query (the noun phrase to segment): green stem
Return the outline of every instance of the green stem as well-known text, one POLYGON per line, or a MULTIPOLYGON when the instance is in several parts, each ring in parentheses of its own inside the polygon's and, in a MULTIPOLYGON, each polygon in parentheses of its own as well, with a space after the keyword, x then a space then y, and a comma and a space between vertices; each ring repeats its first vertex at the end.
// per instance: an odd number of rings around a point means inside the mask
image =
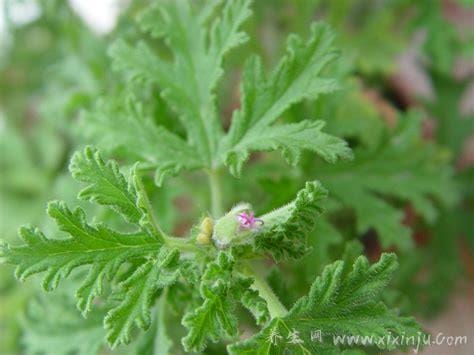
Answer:
POLYGON ((135 178, 136 185, 139 191, 139 195, 141 199, 142 206, 145 210, 152 227, 156 235, 160 235, 164 239, 166 239, 166 235, 160 226, 154 214, 154 211, 140 176, 137 174, 135 178))
POLYGON ((209 178, 209 182, 211 195, 211 208, 212 216, 216 219, 223 215, 222 199, 221 190, 220 178, 218 170, 209 170, 208 174, 209 178))
MULTIPOLYGON (((248 262, 244 267, 244 273, 253 278, 254 282, 251 287, 258 292, 260 296, 266 301, 271 318, 281 317, 285 316, 288 312, 284 305, 280 301, 266 281, 265 281, 248 262)), ((217 170, 211 170, 208 172, 211 195, 211 208, 213 217, 216 218, 220 217, 223 213, 222 204, 221 187, 220 185, 219 174, 217 170)))
POLYGON ((245 274, 246 274, 254 279, 254 283, 252 284, 252 288, 258 292, 260 296, 266 301, 267 305, 271 318, 280 318, 285 316, 288 312, 288 311, 275 294, 268 283, 266 281, 255 269, 253 266, 247 263, 244 270, 245 274))
POLYGON ((170 247, 174 247, 182 251, 196 252, 200 252, 200 248, 195 245, 191 243, 190 243, 189 239, 185 238, 180 238, 174 237, 166 236, 164 237, 165 243, 166 245, 170 247))
POLYGON ((166 326, 165 315, 167 308, 167 304, 166 300, 168 288, 164 288, 164 289, 158 301, 156 309, 157 310, 156 319, 155 339, 153 347, 153 354, 159 355, 164 353, 169 354, 172 346, 173 345, 171 340, 168 336, 166 326))
POLYGON ((164 243, 170 247, 174 247, 182 251, 196 252, 200 251, 198 247, 190 242, 189 239, 179 238, 168 236, 161 228, 154 214, 154 211, 145 189, 142 182, 140 178, 137 173, 136 180, 136 184, 140 194, 142 206, 145 210, 147 214, 155 234, 161 238, 164 243))

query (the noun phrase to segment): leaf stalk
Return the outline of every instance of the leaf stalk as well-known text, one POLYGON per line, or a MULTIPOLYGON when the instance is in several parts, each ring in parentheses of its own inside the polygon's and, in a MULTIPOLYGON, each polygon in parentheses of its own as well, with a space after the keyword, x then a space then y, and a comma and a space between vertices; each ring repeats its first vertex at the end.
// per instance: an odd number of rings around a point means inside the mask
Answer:
POLYGON ((270 286, 267 282, 255 269, 251 264, 247 263, 244 270, 245 274, 246 274, 254 279, 252 286, 252 288, 258 292, 260 296, 266 301, 267 305, 271 318, 280 318, 286 316, 288 312, 286 308, 281 302, 277 296, 273 291, 270 286))

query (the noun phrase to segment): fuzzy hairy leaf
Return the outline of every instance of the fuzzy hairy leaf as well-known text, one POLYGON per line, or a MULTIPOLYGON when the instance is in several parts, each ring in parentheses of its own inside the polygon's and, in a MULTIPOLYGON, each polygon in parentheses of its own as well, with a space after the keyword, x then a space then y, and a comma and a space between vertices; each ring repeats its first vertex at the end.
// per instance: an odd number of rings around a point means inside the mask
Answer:
POLYGON ((291 124, 280 127, 272 125, 290 106, 305 99, 315 100, 320 94, 332 92, 337 88, 336 80, 323 77, 321 71, 338 56, 332 47, 333 37, 328 28, 321 24, 313 24, 310 37, 306 42, 294 34, 288 38, 287 54, 280 62, 269 78, 265 77, 261 60, 257 57, 252 57, 245 65, 242 87, 242 108, 234 112, 231 126, 228 134, 225 138, 221 148, 221 153, 226 164, 234 175, 239 175, 242 165, 247 159, 251 151, 258 150, 264 150, 283 149, 284 154, 292 163, 296 163, 302 149, 314 151, 327 160, 333 162, 338 158, 349 158, 351 153, 345 142, 337 138, 321 133, 322 123, 305 121, 298 124, 291 124))
POLYGON ((260 297, 258 291, 250 289, 245 290, 240 300, 243 306, 250 311, 256 320, 256 324, 262 326, 270 319, 270 315, 268 310, 266 301, 260 297))
POLYGON ((84 199, 104 205, 110 206, 114 210, 121 214, 128 222, 136 224, 144 231, 159 240, 163 239, 163 233, 157 229, 154 220, 152 208, 146 192, 143 186, 138 169, 138 163, 131 169, 128 182, 120 172, 118 165, 114 160, 110 160, 105 163, 102 158, 100 153, 94 147, 86 147, 83 152, 76 152, 72 158, 69 168, 74 178, 79 181, 90 183, 86 188, 80 191, 78 197, 84 199))
POLYGON ((209 264, 204 273, 201 281, 200 292, 201 296, 204 300, 203 304, 193 311, 184 316, 182 323, 189 331, 187 335, 182 341, 184 348, 188 351, 202 351, 205 347, 208 339, 215 343, 223 338, 237 335, 237 320, 234 313, 235 302, 231 291, 232 283, 232 271, 234 263, 231 257, 224 253, 220 253, 216 261, 209 264))
POLYGON ((111 296, 120 303, 108 313, 104 320, 104 323, 107 330, 107 340, 113 349, 121 343, 128 344, 130 341, 131 334, 134 324, 143 329, 149 328, 151 321, 150 309, 154 304, 157 291, 162 288, 174 282, 177 276, 177 262, 179 258, 179 252, 175 249, 168 249, 163 247, 158 255, 156 259, 150 259, 138 268, 124 281, 119 285, 120 289, 111 296))
MULTIPOLYGON (((390 333, 394 336, 403 334, 407 336, 417 336, 420 329, 413 318, 398 316, 395 311, 388 309, 380 300, 381 292, 390 280, 397 265, 395 254, 383 254, 380 261, 370 266, 366 258, 362 256, 357 259, 352 268, 343 261, 338 261, 326 267, 321 276, 316 279, 311 288, 309 294, 298 300, 285 317, 276 317, 257 334, 247 340, 228 346, 230 354, 309 354, 322 353, 337 354, 342 350, 333 343, 333 336, 346 335, 372 336, 378 340, 390 333), (311 339, 311 332, 321 330, 322 342, 311 339)), ((376 346, 382 349, 391 349, 395 347, 389 343, 376 342, 376 346)))
POLYGON ((305 254, 308 250, 306 239, 306 235, 314 228, 318 217, 323 211, 322 205, 327 196, 327 190, 317 181, 306 183, 305 188, 298 192, 295 200, 282 207, 260 217, 264 223, 261 231, 256 235, 255 244, 257 249, 270 252, 275 259, 279 260, 285 258, 298 258, 305 254))
MULTIPOLYGON (((165 174, 176 174, 183 169, 189 170, 226 164, 234 175, 239 175, 243 164, 247 159, 251 151, 281 150, 285 158, 292 164, 297 164, 302 151, 307 150, 315 152, 328 161, 333 162, 340 158, 351 158, 352 154, 346 143, 340 139, 322 132, 323 121, 305 121, 274 126, 275 121, 292 105, 306 99, 315 99, 321 94, 334 91, 337 87, 335 79, 325 78, 321 71, 336 58, 336 53, 332 46, 333 37, 328 28, 320 23, 312 27, 310 38, 306 42, 294 35, 289 37, 287 53, 267 80, 260 60, 255 56, 246 63, 242 86, 242 108, 234 112, 231 128, 225 138, 215 102, 215 87, 223 73, 222 62, 225 54, 247 40, 247 35, 239 29, 250 15, 250 0, 241 0, 229 2, 212 1, 198 11, 190 0, 163 1, 145 10, 139 20, 141 27, 155 37, 162 38, 172 54, 171 61, 156 53, 144 41, 132 46, 120 39, 110 49, 114 67, 134 79, 157 85, 165 101, 177 114, 186 132, 187 141, 151 122, 146 127, 142 124, 143 137, 154 136, 147 145, 152 148, 148 154, 147 148, 129 149, 138 144, 135 139, 125 139, 131 144, 122 144, 127 134, 116 123, 116 116, 122 116, 120 105, 116 115, 96 113, 99 122, 109 122, 108 126, 113 126, 105 136, 111 146, 119 145, 157 168, 157 184, 161 183, 165 174)), ((95 129, 103 136, 104 129, 95 129)))
POLYGON ((201 279, 200 288, 200 294, 204 301, 200 307, 186 314, 183 318, 182 323, 190 332, 181 340, 186 351, 202 351, 206 346, 208 340, 215 342, 235 336, 238 330, 235 309, 236 303, 240 302, 254 314, 258 322, 264 322, 268 317, 265 301, 257 294, 250 289, 253 282, 252 278, 243 275, 234 270, 235 260, 230 254, 223 252, 218 254, 217 259, 208 265, 201 279))
POLYGON ((143 42, 133 47, 122 41, 116 42, 110 51, 115 67, 129 73, 133 76, 160 85, 162 97, 177 114, 186 130, 189 143, 209 166, 217 149, 217 143, 222 133, 222 129, 215 105, 215 87, 223 72, 222 63, 225 54, 247 40, 247 36, 240 30, 241 25, 250 15, 250 0, 227 1, 213 21, 209 21, 210 16, 218 6, 218 2, 214 2, 200 11, 195 10, 191 2, 185 0, 165 1, 148 9, 142 16, 140 20, 142 27, 156 37, 163 37, 173 56, 172 62, 165 60, 156 54, 143 42))
POLYGON ((157 308, 150 327, 147 331, 141 333, 134 342, 126 347, 127 354, 140 355, 173 355, 173 342, 168 333, 171 325, 166 317, 166 313, 169 308, 169 305, 165 296, 166 291, 164 291, 157 302, 157 308))
POLYGON ((88 184, 88 186, 79 192, 78 198, 109 206, 113 209, 118 212, 129 222, 137 224, 141 218, 142 213, 136 204, 137 197, 133 186, 127 183, 120 171, 117 163, 112 160, 105 163, 97 150, 91 147, 86 147, 84 152, 76 152, 73 156, 70 163, 69 169, 74 179, 88 184))
POLYGON ((142 13, 140 20, 141 27, 156 37, 166 37, 169 45, 175 53, 176 57, 186 58, 190 55, 189 51, 194 50, 197 58, 192 59, 197 65, 194 70, 203 70, 210 75, 201 76, 205 81, 204 85, 208 85, 208 91, 212 92, 223 73, 222 64, 224 58, 227 53, 246 42, 249 38, 245 32, 240 31, 240 26, 251 16, 250 5, 252 0, 239 0, 225 3, 221 0, 215 0, 207 2, 200 11, 193 11, 192 6, 189 1, 177 0, 179 1, 165 1, 158 6, 153 7, 142 13), (196 30, 192 33, 181 33, 174 27, 176 23, 181 23, 191 29, 196 30), (204 42, 199 43, 206 38, 199 38, 204 35, 210 36, 207 48, 204 42), (212 15, 218 7, 222 7, 217 16, 211 20, 212 15), (199 63, 199 56, 210 61, 199 63), (193 12, 198 13, 192 19, 193 12), (198 38, 198 42, 191 41, 198 38))
POLYGON ((187 315, 183 320, 183 325, 191 330, 183 340, 183 347, 189 351, 193 349, 197 351, 204 350, 208 339, 213 342, 217 342, 224 338, 229 338, 237 335, 237 320, 234 314, 233 304, 228 303, 227 299, 222 294, 208 293, 203 304, 192 313, 187 315))
POLYGON ((42 284, 44 290, 51 290, 56 288, 61 278, 67 277, 71 271, 80 266, 90 265, 89 271, 77 294, 78 300, 78 307, 85 313, 89 311, 92 299, 101 293, 103 282, 105 278, 113 276, 117 271, 120 265, 133 258, 144 257, 157 252, 161 246, 160 242, 146 233, 124 234, 115 231, 100 223, 93 225, 87 223, 84 211, 77 207, 73 212, 62 202, 49 202, 48 209, 49 216, 54 219, 60 230, 71 236, 65 239, 51 239, 44 236, 37 228, 27 227, 20 228, 20 235, 26 244, 21 246, 2 245, 2 252, 5 262, 16 265, 15 275, 21 280, 38 273, 46 272, 42 284))

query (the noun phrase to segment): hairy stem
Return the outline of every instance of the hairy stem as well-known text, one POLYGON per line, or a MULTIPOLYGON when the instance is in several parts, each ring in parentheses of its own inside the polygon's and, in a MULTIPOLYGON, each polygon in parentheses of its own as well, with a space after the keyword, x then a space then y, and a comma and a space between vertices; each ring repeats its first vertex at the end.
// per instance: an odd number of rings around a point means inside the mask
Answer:
POLYGON ((189 239, 175 237, 165 236, 165 244, 170 247, 174 247, 182 251, 194 252, 196 253, 200 252, 200 248, 195 245, 191 243, 190 243, 189 239))
POLYGON ((153 208, 149 199, 146 191, 140 178, 137 176, 136 183, 137 187, 141 193, 143 206, 145 209, 155 233, 155 234, 161 238, 160 240, 170 247, 175 247, 182 251, 199 252, 199 248, 194 245, 195 244, 190 243, 188 239, 172 237, 167 235, 161 228, 155 216, 153 208))
POLYGON ((140 176, 137 175, 137 177, 135 181, 137 186, 137 187, 141 193, 143 206, 144 207, 153 228, 156 235, 160 236, 164 239, 166 239, 166 235, 162 229, 161 228, 154 214, 153 208, 151 204, 144 186, 140 176))
POLYGON ((169 353, 170 349, 172 345, 171 341, 166 333, 166 328, 162 327, 166 324, 165 319, 165 313, 167 309, 167 304, 166 299, 168 291, 168 288, 165 288, 162 293, 160 297, 156 308, 157 312, 156 317, 156 322, 155 339, 153 349, 153 354, 160 354, 164 352, 169 353))
POLYGON ((257 272, 253 266, 248 263, 245 266, 244 273, 253 278, 254 282, 251 287, 258 292, 260 296, 265 300, 267 304, 268 310, 272 319, 278 317, 284 317, 288 312, 285 306, 280 301, 264 278, 257 272))
MULTIPOLYGON (((266 301, 269 312, 272 318, 285 316, 288 312, 284 305, 280 301, 263 277, 258 274, 251 264, 247 263, 244 267, 244 273, 253 278, 254 282, 251 287, 258 292, 260 296, 266 301)), ((208 172, 211 195, 211 209, 214 218, 218 218, 223 214, 222 203, 221 187, 219 178, 219 174, 217 170, 211 170, 208 172)))
POLYGON ((209 178, 209 182, 211 195, 211 210, 213 218, 219 218, 223 213, 222 200, 221 189, 220 178, 218 170, 209 170, 208 174, 209 178))

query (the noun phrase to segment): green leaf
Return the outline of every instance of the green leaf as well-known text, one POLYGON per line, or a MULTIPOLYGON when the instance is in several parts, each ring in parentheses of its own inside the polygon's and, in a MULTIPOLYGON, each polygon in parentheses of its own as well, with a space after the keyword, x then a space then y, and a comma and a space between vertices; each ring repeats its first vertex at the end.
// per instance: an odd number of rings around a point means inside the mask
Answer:
POLYGON ((354 70, 349 63, 349 58, 345 61, 341 60, 342 68, 338 70, 338 74, 343 77, 341 90, 326 96, 315 103, 314 115, 317 117, 322 117, 326 118, 327 126, 325 126, 326 131, 333 135, 357 142, 359 146, 363 146, 369 149, 377 146, 383 137, 387 125, 374 104, 368 98, 364 91, 362 83, 355 78, 345 78, 346 72, 354 70), (340 102, 344 102, 343 106, 340 102))
POLYGON ((270 316, 267 306, 266 301, 260 297, 258 291, 249 289, 246 289, 240 299, 243 306, 251 312, 255 319, 257 324, 261 326, 265 324, 269 320, 270 316))
POLYGON ((49 354, 54 350, 54 354, 63 355, 77 354, 78 355, 91 355, 98 354, 104 343, 105 333, 102 322, 103 310, 99 310, 87 318, 83 318, 74 307, 74 303, 64 295, 53 295, 38 297, 32 300, 28 306, 26 313, 23 319, 23 335, 22 342, 25 347, 25 353, 33 355, 40 354, 49 354))
POLYGON ((193 311, 185 315, 181 323, 189 329, 189 333, 181 340, 186 351, 202 351, 205 347, 208 339, 215 343, 223 338, 237 335, 237 320, 234 314, 235 301, 233 301, 230 287, 232 284, 232 275, 233 261, 230 256, 224 253, 220 253, 216 261, 209 264, 202 278, 200 289, 201 296, 204 300, 203 304, 193 311))
POLYGON ((247 61, 244 71, 242 89, 242 108, 234 112, 231 127, 221 147, 221 155, 233 174, 238 175, 243 164, 247 159, 251 150, 269 150, 282 148, 285 155, 292 163, 296 162, 301 150, 308 149, 316 152, 329 161, 333 161, 338 157, 347 158, 351 155, 346 143, 339 139, 321 133, 322 124, 318 122, 312 122, 304 121, 300 123, 273 127, 272 124, 292 105, 306 99, 315 100, 319 95, 334 91, 337 87, 336 80, 323 77, 322 70, 338 56, 332 47, 333 37, 328 28, 321 24, 313 24, 310 37, 306 42, 295 35, 291 35, 288 40, 286 55, 267 79, 264 74, 261 61, 258 57, 254 57, 247 61))
POLYGON ((150 328, 151 320, 150 309, 154 304, 157 291, 176 281, 177 273, 177 262, 179 258, 179 252, 175 249, 168 249, 163 247, 156 259, 150 259, 137 269, 124 281, 119 285, 120 289, 111 296, 120 303, 108 313, 104 320, 104 323, 107 330, 107 340, 112 348, 114 348, 121 343, 126 344, 130 342, 131 332, 135 324, 144 329, 150 328))
POLYGON ((255 237, 255 243, 257 250, 269 251, 275 259, 279 260, 285 258, 298 258, 305 254, 308 250, 306 237, 316 224, 317 218, 323 211, 322 204, 327 196, 327 192, 317 180, 313 182, 307 182, 305 188, 298 192, 295 200, 282 207, 260 217, 264 223, 262 228, 255 237))
POLYGON ((167 290, 164 290, 157 303, 156 311, 152 321, 152 324, 148 330, 140 334, 136 341, 135 341, 126 348, 127 353, 130 353, 134 355, 172 355, 173 341, 168 335, 168 333, 170 326, 170 320, 165 317, 166 313, 169 308, 166 296, 167 290))
POLYGON ((189 51, 194 50, 197 57, 192 59, 197 65, 194 70, 205 70, 210 75, 203 75, 204 83, 208 85, 208 92, 212 91, 223 73, 222 66, 223 59, 228 52, 246 42, 249 38, 245 32, 240 31, 240 27, 251 16, 250 5, 252 0, 238 0, 230 2, 226 2, 219 14, 211 22, 210 19, 217 8, 222 6, 223 0, 216 0, 205 3, 201 10, 194 17, 192 6, 189 1, 178 0, 165 2, 157 6, 152 7, 143 12, 139 20, 141 27, 156 37, 167 37, 169 46, 173 49, 176 57, 184 58, 189 56, 189 51), (181 23, 188 28, 190 33, 179 31, 173 26, 177 23, 181 23), (199 38, 207 33, 209 40, 207 49, 205 43, 199 43, 205 38, 199 38), (206 58, 209 62, 199 62, 199 56, 206 58), (192 39, 199 40, 192 44, 192 39))
POLYGON ((210 90, 214 89, 219 79, 223 75, 222 64, 225 55, 235 48, 247 42, 248 38, 247 34, 239 29, 243 23, 250 17, 252 13, 250 9, 251 0, 238 0, 230 2, 226 2, 222 11, 222 15, 215 19, 211 26, 210 35, 210 43, 208 52, 208 56, 213 62, 208 63, 209 67, 213 67, 213 73, 210 78, 210 90))
POLYGON ((161 94, 170 107, 177 113, 187 133, 189 144, 194 148, 206 165, 210 165, 217 148, 217 144, 222 132, 222 128, 215 104, 215 87, 223 72, 222 63, 225 54, 247 40, 247 36, 240 30, 241 25, 250 15, 250 0, 227 1, 217 17, 209 24, 210 15, 217 7, 217 1, 197 12, 189 1, 180 0, 176 1, 166 1, 151 7, 144 12, 140 20, 142 27, 156 37, 163 37, 172 54, 172 61, 163 60, 142 42, 133 48, 122 41, 117 42, 110 50, 116 68, 129 73, 132 77, 141 79, 158 84, 161 89, 161 94))
POLYGON ((378 233, 383 248, 394 246, 404 250, 409 249, 412 245, 409 229, 401 223, 404 216, 403 211, 390 203, 390 198, 396 201, 410 201, 414 207, 429 223, 433 223, 437 216, 437 210, 432 199, 445 206, 451 206, 457 199, 457 193, 451 178, 452 170, 447 163, 446 154, 433 144, 422 140, 421 135, 421 120, 418 115, 412 113, 401 117, 396 131, 377 148, 368 150, 362 149, 355 151, 355 161, 329 166, 325 164, 312 164, 312 168, 322 182, 342 204, 344 208, 348 207, 354 210, 357 218, 357 233, 364 233, 370 228, 374 228, 378 233))
POLYGON ((73 156, 70 163, 69 169, 74 179, 88 184, 88 186, 79 192, 78 198, 109 206, 120 214, 128 221, 137 225, 143 213, 140 210, 136 205, 137 196, 133 186, 127 183, 120 171, 117 163, 112 160, 105 163, 97 150, 91 147, 86 147, 84 152, 76 152, 73 156))
POLYGON ((108 205, 118 212, 128 221, 141 227, 142 230, 146 231, 152 236, 160 240, 164 237, 163 233, 158 227, 153 215, 153 211, 146 192, 140 178, 138 168, 138 162, 131 170, 128 183, 120 172, 118 165, 114 160, 109 160, 106 164, 102 159, 100 153, 95 149, 91 147, 86 147, 83 153, 76 152, 72 158, 70 166, 71 173, 76 180, 91 184, 79 193, 78 197, 104 205, 108 205))
POLYGON ((122 264, 133 258, 146 257, 157 252, 161 245, 155 238, 146 233, 123 234, 110 229, 101 223, 93 225, 87 223, 83 209, 77 208, 72 212, 63 202, 49 202, 48 207, 48 213, 56 222, 60 230, 71 236, 64 239, 48 239, 38 229, 30 227, 24 227, 20 229, 20 235, 26 244, 21 246, 15 246, 3 245, 1 252, 5 262, 16 265, 15 274, 21 281, 36 273, 46 272, 42 284, 44 290, 51 290, 56 288, 61 278, 67 277, 71 271, 80 266, 91 265, 87 275, 77 292, 79 309, 85 313, 89 312, 91 303, 94 297, 102 293, 104 279, 112 277, 122 264))
POLYGON ((420 329, 413 318, 399 316, 396 312, 387 308, 380 300, 382 291, 390 280, 394 271, 397 267, 395 254, 383 254, 379 262, 370 266, 366 258, 362 256, 357 259, 352 268, 343 261, 338 261, 326 267, 321 276, 316 279, 312 286, 308 295, 299 299, 286 316, 274 319, 257 334, 246 340, 231 345, 227 348, 231 354, 308 354, 323 353, 336 354, 341 352, 340 348, 334 344, 334 336, 372 336, 374 340, 374 345, 382 349, 394 349, 394 345, 388 342, 377 342, 390 334, 394 337, 403 335, 407 337, 419 335, 420 329), (322 341, 311 339, 311 332, 321 330, 322 341))
POLYGON ((229 338, 237 335, 237 321, 233 313, 233 308, 222 295, 218 294, 209 293, 204 295, 205 299, 204 303, 192 313, 188 314, 183 320, 183 325, 191 330, 183 340, 183 346, 188 351, 200 351, 204 349, 208 338, 213 342, 217 342, 223 338, 229 338))

